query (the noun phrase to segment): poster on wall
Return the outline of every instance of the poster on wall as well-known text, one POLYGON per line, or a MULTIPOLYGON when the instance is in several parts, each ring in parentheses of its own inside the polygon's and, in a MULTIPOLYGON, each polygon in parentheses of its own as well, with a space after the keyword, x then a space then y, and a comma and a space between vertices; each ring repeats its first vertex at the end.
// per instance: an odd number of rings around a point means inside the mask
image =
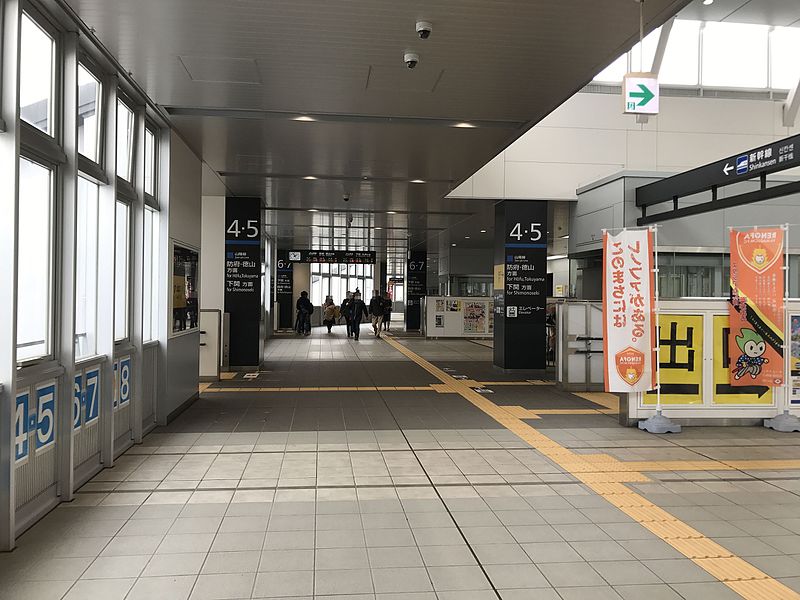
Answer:
MULTIPOLYGON (((703 405, 704 315, 682 315, 660 313, 659 318, 659 348, 661 399, 662 405, 703 405)), ((652 390, 644 394, 643 405, 657 405, 657 390, 652 390)))
POLYGON ((440 313, 445 312, 445 300, 443 299, 437 299, 436 302, 435 308, 435 312, 440 313))
POLYGON ((800 404, 800 315, 795 314, 790 316, 790 353, 791 351, 790 360, 791 392, 790 398, 792 404, 800 404))
POLYGON ((728 351, 731 358, 730 371, 730 384, 734 386, 781 386, 784 379, 784 365, 782 355, 784 335, 784 231, 780 228, 762 228, 743 231, 730 230, 730 292, 729 303, 730 333, 728 343, 728 351))
POLYGON ((768 406, 773 404, 773 392, 771 387, 763 385, 733 386, 731 382, 730 328, 728 315, 713 315, 713 393, 712 400, 715 405, 763 405, 768 406))
POLYGON ((485 302, 467 302, 464 304, 463 333, 484 333, 486 329, 487 307, 485 302))
POLYGON ((655 354, 654 285, 652 268, 654 244, 653 233, 647 229, 627 229, 615 235, 605 231, 603 241, 603 298, 605 377, 605 391, 610 392, 642 392, 654 389, 656 384, 656 375, 654 366, 655 354))
POLYGON ((436 314, 435 317, 435 327, 438 328, 444 328, 444 315, 442 314, 436 314))
POLYGON ((459 300, 452 300, 447 302, 447 310, 450 312, 461 312, 462 308, 462 302, 459 300))

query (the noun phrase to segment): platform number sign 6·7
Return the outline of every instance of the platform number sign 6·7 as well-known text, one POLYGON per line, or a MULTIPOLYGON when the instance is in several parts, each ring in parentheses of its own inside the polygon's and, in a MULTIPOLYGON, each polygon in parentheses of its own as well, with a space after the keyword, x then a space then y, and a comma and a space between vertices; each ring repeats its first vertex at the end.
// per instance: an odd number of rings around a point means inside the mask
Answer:
POLYGON ((408 263, 409 271, 417 272, 424 271, 426 267, 425 266, 425 261, 411 261, 408 263))
POLYGON ((233 219, 229 225, 226 231, 228 234, 237 239, 241 237, 250 239, 260 237, 260 233, 258 225, 258 220, 252 219, 247 220, 233 219))
POLYGON ((37 451, 48 447, 54 444, 56 424, 55 422, 56 402, 56 392, 55 383, 51 383, 37 388, 37 411, 36 434, 36 447, 37 451))
POLYGON ((72 406, 73 410, 73 430, 76 431, 80 429, 81 425, 81 412, 83 395, 82 376, 81 374, 76 374, 74 379, 73 392, 73 402, 72 406))
POLYGON ((96 420, 99 415, 99 404, 98 400, 99 390, 99 369, 94 369, 85 373, 85 416, 84 423, 88 425, 96 420))
POLYGON ((25 461, 29 455, 29 421, 28 417, 30 401, 30 395, 28 390, 18 394, 16 398, 14 436, 15 460, 16 464, 25 461))

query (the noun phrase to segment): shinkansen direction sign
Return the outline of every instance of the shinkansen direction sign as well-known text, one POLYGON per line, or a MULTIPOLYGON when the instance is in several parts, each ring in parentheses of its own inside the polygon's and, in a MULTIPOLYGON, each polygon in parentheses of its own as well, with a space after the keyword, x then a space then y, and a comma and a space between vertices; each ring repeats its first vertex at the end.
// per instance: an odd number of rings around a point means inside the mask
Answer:
MULTIPOLYGON (((768 174, 800 166, 800 134, 731 156, 727 158, 638 188, 636 192, 636 206, 645 207, 677 199, 731 184, 757 177, 764 177, 768 174)), ((767 187, 763 181, 761 187, 767 187)))
POLYGON ((689 171, 636 188, 636 206, 641 209, 641 217, 637 218, 637 225, 644 226, 664 221, 698 215, 800 193, 800 181, 768 185, 767 178, 769 174, 800 166, 800 134, 749 150, 689 171), (720 197, 719 188, 758 178, 759 187, 743 193, 729 192, 720 197), (692 202, 681 205, 681 199, 710 191, 710 199, 704 202, 695 197, 692 202), (663 209, 660 205, 672 203, 671 209, 663 209), (657 212, 648 211, 651 206, 658 207, 657 212))

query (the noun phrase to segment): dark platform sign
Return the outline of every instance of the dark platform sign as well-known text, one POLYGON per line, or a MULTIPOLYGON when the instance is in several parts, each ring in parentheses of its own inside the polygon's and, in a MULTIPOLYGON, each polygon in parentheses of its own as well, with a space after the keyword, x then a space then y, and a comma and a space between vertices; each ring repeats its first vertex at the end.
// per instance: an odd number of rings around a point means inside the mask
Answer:
POLYGON ((800 134, 734 155, 722 160, 699 167, 674 176, 639 187, 636 191, 636 205, 640 207, 660 203, 675 197, 684 197, 708 190, 714 187, 723 186, 795 167, 800 166, 800 134))
POLYGON ((406 311, 405 315, 406 323, 406 329, 410 331, 418 331, 421 327, 421 303, 427 292, 427 251, 409 251, 406 269, 406 311))
POLYGON ((496 204, 495 225, 495 266, 494 289, 495 309, 494 364, 502 369, 523 369, 540 370, 546 367, 546 329, 545 324, 547 289, 547 201, 505 201, 496 204))
POLYGON ((288 261, 295 263, 318 263, 341 264, 375 264, 376 260, 376 253, 373 251, 353 251, 331 250, 288 250, 288 261))
POLYGON ((277 262, 275 282, 275 295, 276 301, 279 305, 279 321, 278 325, 279 329, 292 329, 294 325, 294 298, 293 263, 288 260, 288 251, 284 250, 278 250, 277 255, 277 262))
POLYGON ((226 199, 225 224, 225 312, 230 313, 230 343, 229 358, 231 366, 256 366, 260 364, 259 345, 262 294, 261 289, 261 199, 230 197, 226 199))

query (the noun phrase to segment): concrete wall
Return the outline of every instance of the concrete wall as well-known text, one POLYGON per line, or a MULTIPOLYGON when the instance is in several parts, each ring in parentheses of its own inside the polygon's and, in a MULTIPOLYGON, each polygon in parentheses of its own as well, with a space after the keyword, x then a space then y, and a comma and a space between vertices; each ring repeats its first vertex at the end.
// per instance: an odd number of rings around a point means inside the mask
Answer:
POLYGON ((621 114, 621 101, 618 94, 579 93, 571 98, 452 192, 450 196, 471 198, 576 199, 576 189, 623 170, 656 171, 671 173, 680 172, 777 139, 800 132, 800 126, 790 129, 782 126, 782 103, 772 101, 706 98, 661 97, 661 114, 644 125, 637 124, 634 117, 621 114))
MULTIPOLYGON (((169 195, 168 204, 169 226, 169 240, 197 248, 201 248, 201 183, 202 171, 201 162, 179 137, 172 131, 170 141, 169 195)), ((164 423, 168 417, 197 395, 199 380, 199 332, 194 332, 167 338, 166 347, 166 369, 164 387, 164 394, 160 395, 157 416, 159 422, 164 423)), ((204 254, 201 249, 200 262, 203 264, 204 254)), ((166 258, 171 266, 172 256, 166 258)))
POLYGON ((224 312, 225 243, 224 219, 225 213, 225 197, 219 196, 202 196, 202 217, 201 240, 203 252, 203 259, 200 272, 200 300, 202 309, 216 309, 224 312))

